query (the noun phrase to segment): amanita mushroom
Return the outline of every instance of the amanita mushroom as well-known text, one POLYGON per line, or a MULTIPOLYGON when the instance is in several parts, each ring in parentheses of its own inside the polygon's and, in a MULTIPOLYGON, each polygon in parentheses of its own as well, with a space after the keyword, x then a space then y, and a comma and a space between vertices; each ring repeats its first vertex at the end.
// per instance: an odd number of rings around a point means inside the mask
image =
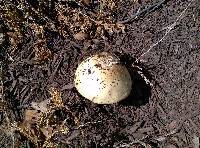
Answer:
POLYGON ((79 93, 84 97, 90 100, 95 103, 100 104, 109 104, 116 103, 124 99, 129 95, 131 91, 132 85, 131 77, 126 67, 122 64, 121 64, 119 59, 115 56, 108 52, 101 52, 103 53, 96 54, 88 58, 81 63, 80 64, 77 69, 75 73, 75 86, 79 93))

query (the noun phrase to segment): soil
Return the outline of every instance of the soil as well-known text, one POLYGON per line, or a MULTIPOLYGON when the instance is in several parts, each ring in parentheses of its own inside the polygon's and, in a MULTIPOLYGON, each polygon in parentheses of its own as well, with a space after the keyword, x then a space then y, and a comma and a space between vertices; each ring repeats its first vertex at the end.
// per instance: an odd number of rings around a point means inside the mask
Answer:
MULTIPOLYGON (((37 63, 33 61, 34 45, 37 38, 33 30, 25 27, 23 31, 24 35, 21 39, 21 41, 15 50, 10 51, 10 43, 1 44, 0 54, 3 70, 2 74, 4 90, 4 97, 11 111, 12 117, 9 117, 12 124, 23 122, 25 111, 32 108, 31 102, 40 102, 50 98, 49 90, 53 87, 61 91, 64 104, 77 119, 79 124, 73 123, 72 127, 68 121, 69 132, 66 134, 57 134, 52 137, 53 142, 61 145, 59 147, 166 147, 170 148, 179 147, 199 147, 200 127, 200 65, 200 1, 196 0, 184 0, 169 1, 164 2, 157 8, 152 11, 148 10, 137 18, 125 24, 126 28, 126 33, 116 33, 103 37, 90 38, 85 40, 76 40, 70 33, 64 37, 53 31, 45 30, 46 44, 52 55, 51 59, 43 62, 37 63), (78 65, 83 59, 89 55, 101 51, 107 51, 117 54, 128 68, 132 76, 133 82, 133 87, 131 95, 125 100, 116 104, 106 105, 97 105, 82 97, 73 86, 74 73, 78 65), (174 26, 169 26, 175 23, 174 26), (151 48, 149 52, 146 51, 151 48)), ((143 0, 133 3, 126 1, 120 3, 120 13, 116 14, 116 19, 119 21, 129 19, 131 14, 135 14, 138 10, 142 10, 158 2, 158 0, 143 0)), ((0 147, 12 147, 13 135, 6 133, 1 129, 0 147)), ((27 137, 20 135, 20 132, 15 132, 15 139, 20 139, 22 148, 28 142, 30 147, 35 147, 33 143, 29 141, 27 137)), ((6 118, 5 110, 0 111, 1 126, 7 121, 6 118)), ((58 116, 64 116, 66 113, 59 110, 58 116)), ((7 31, 5 26, 1 25, 1 29, 4 33, 7 31)), ((5 25, 6 19, 1 19, 1 23, 5 25)), ((5 42, 9 39, 5 35, 5 42)), ((14 1, 12 5, 17 5, 14 1)))

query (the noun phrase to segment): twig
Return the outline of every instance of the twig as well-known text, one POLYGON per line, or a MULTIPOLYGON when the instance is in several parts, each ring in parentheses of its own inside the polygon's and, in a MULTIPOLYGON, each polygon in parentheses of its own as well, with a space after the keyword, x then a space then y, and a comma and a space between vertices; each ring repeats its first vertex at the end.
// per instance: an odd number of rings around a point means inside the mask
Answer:
POLYGON ((133 20, 138 18, 140 16, 148 12, 152 12, 153 11, 162 5, 166 0, 160 0, 159 2, 148 7, 140 11, 139 11, 133 15, 129 18, 123 21, 120 21, 117 23, 122 24, 128 23, 132 21, 133 21, 133 20))
POLYGON ((135 144, 139 144, 145 147, 146 148, 147 147, 146 143, 145 143, 141 141, 147 138, 148 138, 148 135, 144 136, 143 138, 134 140, 130 143, 125 143, 119 144, 119 143, 113 146, 117 148, 118 147, 122 148, 125 147, 131 147, 135 144))
POLYGON ((196 0, 192 0, 187 6, 181 13, 178 17, 173 24, 167 27, 165 27, 166 29, 166 31, 163 37, 155 43, 152 45, 151 45, 149 49, 141 55, 139 56, 141 57, 137 58, 137 60, 141 59, 143 56, 150 52, 151 49, 152 51, 152 47, 153 48, 159 44, 159 43, 163 41, 172 29, 175 29, 173 28, 177 25, 178 21, 179 21, 183 18, 186 11, 189 7, 193 1, 194 1, 196 0))
POLYGON ((103 122, 101 121, 96 121, 94 122, 89 122, 82 124, 81 124, 76 128, 78 129, 88 126, 91 124, 95 124, 103 122))

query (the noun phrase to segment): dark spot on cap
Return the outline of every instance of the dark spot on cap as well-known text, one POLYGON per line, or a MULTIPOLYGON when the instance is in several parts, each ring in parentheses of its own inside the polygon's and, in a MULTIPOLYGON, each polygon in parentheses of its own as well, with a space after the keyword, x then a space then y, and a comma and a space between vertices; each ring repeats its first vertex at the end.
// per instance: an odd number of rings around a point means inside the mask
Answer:
POLYGON ((88 70, 88 74, 91 74, 91 70, 89 68, 88 70))

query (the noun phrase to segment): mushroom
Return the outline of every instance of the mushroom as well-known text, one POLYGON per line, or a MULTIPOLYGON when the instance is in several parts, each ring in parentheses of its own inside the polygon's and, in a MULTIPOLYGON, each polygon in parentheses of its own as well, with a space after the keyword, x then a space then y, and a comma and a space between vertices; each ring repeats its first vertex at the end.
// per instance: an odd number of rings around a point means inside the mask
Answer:
POLYGON ((127 69, 120 61, 116 56, 108 52, 102 52, 92 56, 81 62, 77 69, 75 73, 75 78, 74 80, 75 86, 79 93, 84 97, 90 100, 95 103, 100 104, 111 104, 116 103, 124 99, 129 95, 131 91, 132 85, 131 77, 127 69))

